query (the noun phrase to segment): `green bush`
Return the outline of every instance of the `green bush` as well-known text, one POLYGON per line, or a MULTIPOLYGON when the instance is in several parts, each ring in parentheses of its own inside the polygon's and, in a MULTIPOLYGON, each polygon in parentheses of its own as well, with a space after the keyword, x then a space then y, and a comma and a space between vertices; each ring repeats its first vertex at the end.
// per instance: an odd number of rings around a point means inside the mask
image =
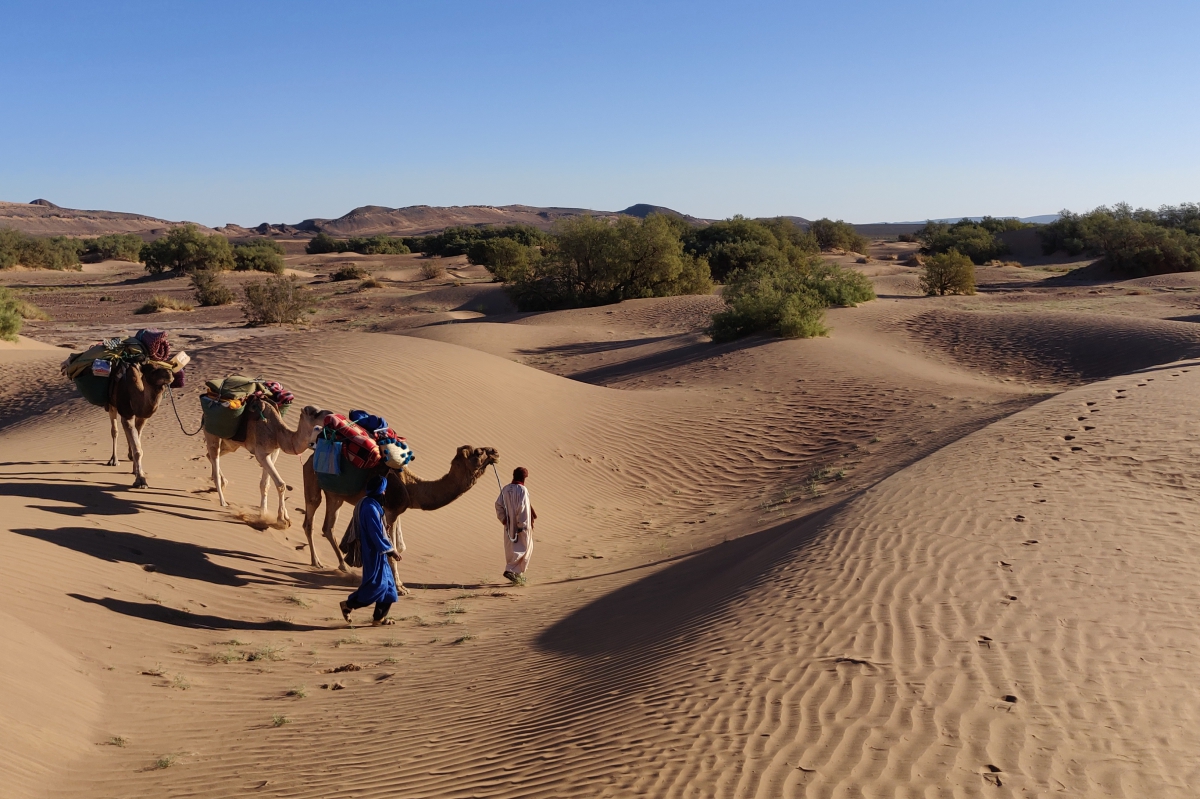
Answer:
POLYGON ((728 341, 757 332, 772 332, 788 338, 804 338, 824 335, 828 332, 823 323, 825 303, 818 292, 806 284, 804 270, 785 262, 763 262, 733 273, 727 281, 723 296, 726 306, 724 310, 713 315, 710 333, 716 342, 728 341))
POLYGON ((541 253, 537 247, 524 245, 515 239, 505 238, 493 238, 475 242, 468 251, 468 259, 469 263, 483 266, 498 279, 504 282, 515 282, 526 278, 532 266, 540 257, 541 253))
POLYGON ((219 234, 204 235, 194 224, 187 224, 173 229, 161 238, 142 247, 141 257, 147 271, 154 275, 169 270, 188 272, 205 269, 222 270, 233 268, 235 264, 233 249, 227 239, 219 234))
POLYGON ((947 252, 937 254, 928 259, 919 277, 920 288, 928 295, 964 294, 971 295, 975 293, 975 283, 974 264, 970 258, 954 249, 947 252))
POLYGON ((235 269, 242 271, 257 271, 283 274, 285 267, 282 245, 269 239, 261 239, 235 246, 234 253, 235 269))
POLYGON ((82 255, 99 260, 121 260, 135 263, 140 261, 140 255, 144 242, 139 236, 132 234, 108 234, 99 237, 85 240, 82 255))
POLYGON ((869 279, 863 274, 853 269, 843 268, 835 264, 813 260, 808 267, 804 280, 805 286, 816 292, 826 306, 852 306, 875 299, 876 295, 869 279))
POLYGON ((821 251, 816 238, 787 219, 750 220, 741 216, 713 223, 704 227, 694 228, 673 219, 682 238, 685 251, 707 261, 713 279, 723 281, 735 271, 749 268, 762 263, 781 260, 799 265, 810 255, 821 251))
MULTIPOLYGON (((917 231, 915 235, 923 244, 922 251, 928 254, 946 253, 953 250, 969 257, 974 263, 981 264, 997 258, 1008 252, 1008 248, 995 234, 1012 227, 1005 227, 1006 221, 986 217, 980 223, 965 219, 952 224, 931 221, 917 231)), ((1006 220, 1020 225, 1016 220, 1006 220)))
POLYGON ((80 263, 79 255, 83 248, 82 241, 65 237, 39 238, 11 228, 0 228, 0 268, 10 268, 18 264, 30 268, 40 268, 62 270, 78 268, 80 263))
POLYGON ((330 281, 344 281, 365 278, 368 274, 366 270, 354 263, 342 265, 330 275, 330 281))
POLYGON ((454 226, 447 228, 440 233, 428 236, 410 238, 405 240, 409 247, 414 251, 434 256, 447 257, 468 254, 472 246, 478 242, 501 238, 510 239, 524 246, 539 247, 547 245, 551 238, 547 233, 528 225, 515 224, 495 227, 454 226))
POLYGON ((1157 211, 1142 209, 1135 210, 1125 203, 1110 208, 1102 206, 1084 214, 1062 211, 1058 220, 1041 228, 1043 250, 1048 254, 1063 250, 1070 255, 1087 254, 1104 258, 1113 269, 1133 275, 1147 275, 1200 270, 1200 205, 1163 206, 1157 211))
POLYGON ((347 247, 346 242, 334 238, 325 233, 321 232, 308 242, 305 249, 306 254, 315 254, 338 253, 347 251, 347 247))
POLYGON ((834 221, 826 218, 812 222, 808 232, 813 235, 822 250, 840 249, 860 253, 865 253, 868 246, 868 240, 857 232, 852 225, 841 220, 834 221))
POLYGON ((308 289, 300 284, 294 276, 277 275, 256 283, 248 284, 244 289, 245 300, 244 312, 250 324, 292 324, 302 321, 305 315, 313 310, 315 304, 308 289))
POLYGON ((0 286, 0 339, 16 342, 24 321, 28 319, 43 320, 48 320, 49 316, 41 309, 35 305, 22 299, 9 289, 0 286))
POLYGON ((411 251, 402 238, 394 238, 383 235, 378 235, 371 237, 352 237, 346 243, 346 250, 362 254, 407 254, 411 251))
POLYGON ((542 310, 613 303, 628 299, 710 292, 712 286, 706 261, 684 252, 677 230, 665 216, 654 214, 641 220, 625 216, 614 223, 590 216, 581 216, 560 222, 554 229, 552 240, 538 257, 509 284, 509 291, 521 310, 542 310))
POLYGON ((221 276, 220 272, 212 270, 200 270, 192 273, 191 280, 198 304, 205 307, 220 306, 232 303, 235 298, 234 293, 224 281, 221 276))

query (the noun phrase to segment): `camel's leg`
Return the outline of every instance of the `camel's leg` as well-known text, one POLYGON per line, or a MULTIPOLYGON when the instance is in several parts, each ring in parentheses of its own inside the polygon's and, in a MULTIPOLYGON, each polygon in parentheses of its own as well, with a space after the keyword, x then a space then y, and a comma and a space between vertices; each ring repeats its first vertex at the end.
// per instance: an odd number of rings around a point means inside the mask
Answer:
POLYGON ((279 495, 279 508, 277 518, 278 522, 286 526, 290 526, 290 519, 286 510, 286 484, 276 468, 275 462, 280 451, 264 454, 259 460, 263 471, 260 483, 261 500, 260 505, 260 515, 265 518, 267 507, 267 482, 269 477, 274 483, 279 495))
POLYGON ((316 553, 313 538, 313 521, 317 510, 321 505, 323 493, 316 484, 315 473, 311 473, 306 465, 303 474, 303 487, 305 502, 305 517, 303 523, 303 529, 307 538, 312 568, 321 568, 320 561, 316 553))
POLYGON ((109 466, 119 466, 119 458, 117 452, 118 415, 114 407, 110 407, 109 410, 112 441, 112 454, 110 459, 107 464, 109 466))
POLYGON ((148 486, 143 467, 143 452, 139 432, 132 420, 121 417, 121 424, 124 430, 127 442, 132 453, 134 481, 132 488, 143 488, 148 486))
POLYGON ((338 570, 344 572, 348 571, 344 558, 334 534, 338 513, 343 500, 326 492, 326 510, 323 525, 323 534, 331 545, 338 560, 338 570))
POLYGON ((224 479, 221 472, 219 463, 222 443, 220 439, 210 434, 205 433, 207 456, 210 461, 212 472, 212 477, 218 496, 220 507, 226 507, 227 503, 223 493, 224 479))

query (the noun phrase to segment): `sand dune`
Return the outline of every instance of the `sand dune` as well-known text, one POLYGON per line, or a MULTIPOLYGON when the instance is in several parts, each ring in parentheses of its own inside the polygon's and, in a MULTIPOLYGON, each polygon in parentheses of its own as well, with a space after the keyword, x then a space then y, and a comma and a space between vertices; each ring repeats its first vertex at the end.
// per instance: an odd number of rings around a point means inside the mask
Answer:
MULTIPOLYGON (((107 417, 61 383, 58 349, 0 348, 0 397, 1 631, 13 645, 0 652, 0 763, 14 797, 495 797, 1192 796, 1200 704, 1195 695, 1199 556, 1190 534, 1199 365, 1196 339, 1182 299, 1164 285, 1137 295, 1035 286, 1045 275, 996 296, 928 300, 897 290, 861 307, 830 311, 831 337, 798 342, 754 338, 716 347, 699 332, 718 298, 673 298, 528 316, 493 307, 494 284, 390 288, 323 299, 392 312, 374 334, 323 323, 308 331, 224 330, 186 339, 194 357, 187 388, 174 394, 184 428, 196 430, 202 379, 239 372, 282 380, 303 404, 379 411, 414 445, 417 475, 439 477, 461 443, 498 447, 501 475, 526 464, 540 524, 531 584, 517 589, 502 579, 493 474, 441 511, 405 513, 402 577, 414 591, 395 606, 396 628, 346 627, 336 607, 356 578, 311 568, 301 528, 274 529, 257 518, 258 466, 242 454, 223 459, 232 509, 216 505, 201 442, 184 434, 167 399, 145 431, 150 490, 132 492, 128 465, 112 469, 107 417)), ((57 336, 96 334, 64 298, 57 336)), ((280 457, 293 508, 300 506, 300 458, 280 457)), ((909 279, 904 267, 872 265, 878 286, 909 279)))

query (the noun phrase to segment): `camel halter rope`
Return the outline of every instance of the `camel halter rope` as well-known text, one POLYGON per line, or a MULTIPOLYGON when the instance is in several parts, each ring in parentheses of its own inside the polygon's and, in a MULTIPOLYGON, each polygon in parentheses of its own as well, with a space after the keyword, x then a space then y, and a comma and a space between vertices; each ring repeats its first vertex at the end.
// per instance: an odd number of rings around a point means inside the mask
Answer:
POLYGON ((177 409, 173 393, 173 391, 168 384, 168 391, 173 410, 182 432, 189 437, 199 434, 203 429, 203 417, 200 426, 196 431, 189 433, 186 430, 177 409))

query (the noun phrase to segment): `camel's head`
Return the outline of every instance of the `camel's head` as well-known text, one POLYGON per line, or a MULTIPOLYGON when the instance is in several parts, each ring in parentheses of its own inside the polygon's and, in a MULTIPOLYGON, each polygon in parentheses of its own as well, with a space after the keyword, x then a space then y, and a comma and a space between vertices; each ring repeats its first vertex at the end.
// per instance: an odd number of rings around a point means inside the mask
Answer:
POLYGON ((153 366, 149 364, 142 364, 141 371, 144 383, 149 387, 156 391, 161 391, 174 381, 174 373, 169 369, 153 366))
POLYGON ((464 445, 459 447, 454 461, 462 463, 476 479, 487 467, 499 461, 499 455, 497 450, 489 447, 481 448, 476 448, 469 445, 464 445))
POLYGON ((308 444, 315 442, 320 433, 323 426, 325 417, 333 412, 310 405, 304 407, 301 411, 298 429, 308 431, 308 444))

